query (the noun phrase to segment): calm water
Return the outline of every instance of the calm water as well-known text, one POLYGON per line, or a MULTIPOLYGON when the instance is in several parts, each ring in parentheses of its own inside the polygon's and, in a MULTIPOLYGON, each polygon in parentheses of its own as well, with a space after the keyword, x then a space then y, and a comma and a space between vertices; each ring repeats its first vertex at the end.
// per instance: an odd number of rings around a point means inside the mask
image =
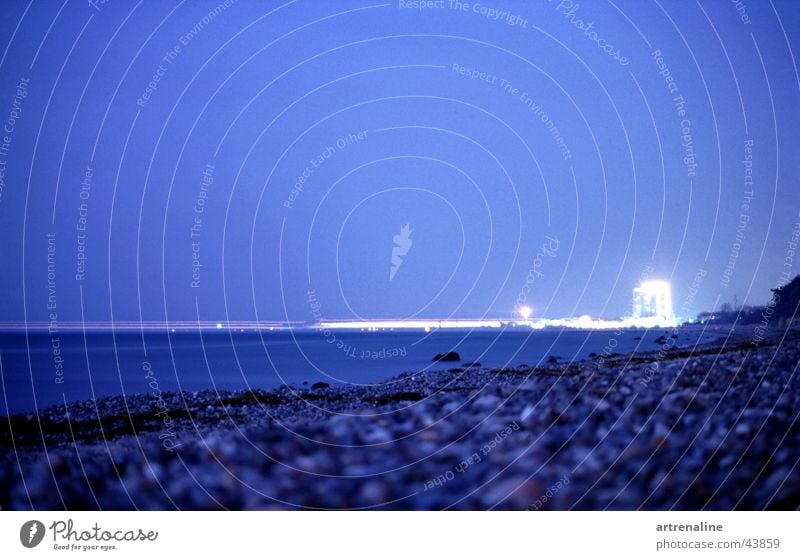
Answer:
MULTIPOLYGON (((230 332, 225 331, 155 332, 118 331, 113 332, 60 332, 55 343, 47 332, 29 332, 0 333, 0 350, 3 398, 0 402, 0 414, 33 410, 38 407, 103 396, 153 392, 148 383, 154 380, 162 391, 218 389, 271 388, 284 384, 299 385, 321 381, 333 384, 377 384, 403 372, 457 367, 458 363, 432 364, 434 354, 455 350, 465 362, 479 361, 483 366, 534 365, 552 355, 567 359, 586 358, 592 352, 600 354, 612 339, 616 340, 615 352, 654 351, 660 346, 654 340, 668 331, 627 331, 620 336, 610 331, 541 331, 515 330, 443 331, 428 332, 356 332, 336 331, 330 337, 315 331, 274 332, 230 332)), ((699 330, 681 329, 677 344, 686 345, 713 340, 716 334, 701 335, 699 330)))

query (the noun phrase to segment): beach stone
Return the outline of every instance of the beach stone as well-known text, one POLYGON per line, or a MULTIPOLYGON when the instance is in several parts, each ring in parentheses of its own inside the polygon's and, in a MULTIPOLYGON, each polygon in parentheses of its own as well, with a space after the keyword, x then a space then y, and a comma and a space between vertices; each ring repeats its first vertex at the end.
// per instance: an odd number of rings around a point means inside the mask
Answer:
POLYGON ((535 409, 534 405, 530 404, 526 404, 524 408, 519 417, 520 421, 525 422, 532 415, 535 410, 535 409))

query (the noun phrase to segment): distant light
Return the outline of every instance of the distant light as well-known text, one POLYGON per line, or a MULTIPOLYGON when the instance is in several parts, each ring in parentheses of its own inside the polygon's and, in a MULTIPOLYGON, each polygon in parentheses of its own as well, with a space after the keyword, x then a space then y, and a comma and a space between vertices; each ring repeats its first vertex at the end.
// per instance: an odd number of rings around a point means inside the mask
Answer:
POLYGON ((216 326, 217 329, 222 329, 222 323, 217 323, 216 326))
POLYGON ((525 305, 518 308, 517 311, 525 320, 528 320, 532 314, 533 310, 530 306, 525 305))
POLYGON ((650 280, 641 283, 633 292, 633 314, 634 318, 654 318, 664 321, 669 321, 673 320, 671 297, 671 291, 669 283, 659 280, 650 280))
POLYGON ((425 326, 424 328, 424 332, 428 333, 432 331, 431 330, 430 326, 425 326))

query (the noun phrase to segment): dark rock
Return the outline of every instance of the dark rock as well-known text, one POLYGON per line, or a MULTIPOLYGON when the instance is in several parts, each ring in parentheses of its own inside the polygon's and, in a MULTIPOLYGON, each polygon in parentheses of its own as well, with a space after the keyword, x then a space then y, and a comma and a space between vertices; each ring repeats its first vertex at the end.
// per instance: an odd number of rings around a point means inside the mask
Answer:
POLYGON ((438 354, 434 357, 433 362, 443 361, 462 361, 460 356, 457 352, 451 351, 444 354, 438 354))

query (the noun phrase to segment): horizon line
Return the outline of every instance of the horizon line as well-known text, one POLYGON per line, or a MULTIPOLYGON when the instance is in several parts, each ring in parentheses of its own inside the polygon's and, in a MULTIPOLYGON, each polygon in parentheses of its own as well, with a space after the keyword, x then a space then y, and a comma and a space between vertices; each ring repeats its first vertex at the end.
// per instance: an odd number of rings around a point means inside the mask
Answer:
POLYGON ((333 319, 314 322, 302 321, 57 321, 0 322, 0 331, 42 331, 151 330, 246 330, 300 330, 347 329, 356 330, 419 329, 425 330, 463 328, 530 328, 537 329, 549 327, 596 328, 644 328, 674 326, 681 323, 677 318, 650 317, 638 318, 599 319, 583 316, 556 319, 540 318, 486 318, 408 319, 333 319))

